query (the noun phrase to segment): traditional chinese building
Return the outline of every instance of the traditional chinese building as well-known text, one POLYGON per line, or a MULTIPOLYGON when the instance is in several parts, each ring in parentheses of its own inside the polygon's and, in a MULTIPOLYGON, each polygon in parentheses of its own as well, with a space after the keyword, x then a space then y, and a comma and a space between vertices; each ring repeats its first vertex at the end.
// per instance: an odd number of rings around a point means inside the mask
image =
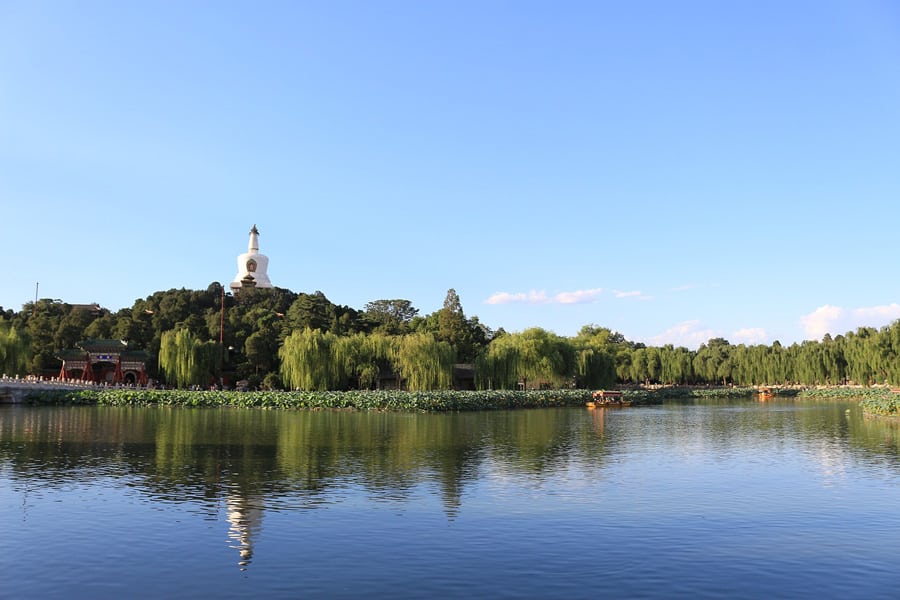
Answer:
POLYGON ((87 339, 76 344, 77 348, 61 350, 55 356, 62 361, 59 377, 65 379, 78 379, 103 383, 141 385, 146 385, 148 381, 146 367, 150 355, 142 350, 129 350, 127 343, 121 340, 97 339, 87 339))
POLYGON ((272 288, 273 286, 269 279, 267 271, 269 257, 260 253, 258 240, 259 232, 254 224, 249 235, 248 252, 238 255, 237 260, 238 271, 230 285, 232 291, 237 292, 243 287, 272 288))

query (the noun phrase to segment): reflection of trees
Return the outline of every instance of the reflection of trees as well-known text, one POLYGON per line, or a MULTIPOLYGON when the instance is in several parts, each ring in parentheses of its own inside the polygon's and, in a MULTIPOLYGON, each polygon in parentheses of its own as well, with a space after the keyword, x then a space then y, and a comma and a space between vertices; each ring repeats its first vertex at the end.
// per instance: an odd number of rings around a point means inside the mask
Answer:
POLYGON ((543 484, 566 470, 580 478, 606 477, 610 470, 602 468, 609 455, 654 451, 654 444, 680 452, 716 457, 733 452, 765 452, 777 454, 787 444, 799 444, 812 451, 823 472, 836 473, 868 462, 891 474, 900 471, 900 422, 884 419, 864 419, 855 404, 778 399, 764 404, 736 403, 704 407, 672 405, 651 408, 530 410, 448 414, 408 414, 338 411, 307 412, 219 409, 67 407, 3 407, 0 411, 0 472, 15 485, 26 481, 30 489, 89 482, 126 487, 155 502, 188 503, 223 522, 222 543, 232 547, 230 554, 242 569, 249 566, 262 526, 271 527, 273 512, 286 508, 315 508, 342 501, 348 489, 360 490, 374 502, 401 504, 424 493, 441 500, 446 516, 451 519, 466 509, 467 493, 486 478, 510 477, 519 493, 523 484, 543 493, 543 484), (566 469, 573 461, 581 461, 577 468, 566 469))
POLYGON ((889 459, 883 462, 894 468, 898 468, 897 459, 900 454, 900 422, 896 418, 874 417, 859 416, 851 422, 852 440, 854 445, 867 451, 873 459, 889 459))
POLYGON ((18 408, 0 412, 0 439, 10 441, 0 446, 0 459, 12 466, 12 472, 51 483, 76 480, 83 481, 109 474, 128 475, 130 485, 161 501, 200 502, 211 513, 222 498, 264 498, 267 506, 282 501, 313 507, 324 501, 330 487, 353 485, 370 491, 374 499, 404 500, 416 486, 438 484, 448 515, 457 512, 467 484, 475 479, 487 459, 507 472, 540 475, 566 459, 573 450, 591 454, 597 449, 597 434, 576 426, 588 417, 585 410, 548 410, 447 414, 410 414, 327 411, 301 412, 217 409, 86 407, 18 408))
POLYGON ((849 468, 853 458, 846 448, 862 451, 858 456, 867 461, 877 461, 879 465, 900 472, 900 465, 892 457, 900 456, 900 422, 891 419, 865 418, 855 402, 778 399, 764 403, 731 401, 699 400, 689 403, 679 402, 649 409, 643 418, 617 419, 617 431, 610 434, 606 423, 608 446, 612 452, 622 440, 644 438, 657 440, 659 444, 693 454, 742 452, 749 453, 767 453, 793 440, 801 440, 810 451, 825 474, 830 474, 849 468), (702 410, 703 406, 713 410, 702 410))
POLYGON ((638 435, 689 451, 764 451, 768 444, 799 436, 810 441, 824 464, 846 459, 847 444, 872 460, 892 459, 900 453, 900 424, 889 419, 864 419, 854 404, 789 400, 753 405, 717 406, 715 410, 695 410, 681 406, 648 410, 641 419, 630 410, 533 410, 448 414, 408 414, 338 411, 304 412, 216 409, 85 407, 7 407, 0 411, 0 460, 13 478, 18 474, 41 486, 106 477, 128 477, 128 485, 162 501, 199 503, 210 513, 217 512, 226 497, 262 499, 270 509, 287 502, 292 506, 315 507, 335 500, 333 489, 351 486, 368 491, 375 501, 405 501, 420 487, 438 487, 448 514, 453 516, 463 501, 466 487, 479 476, 498 470, 505 474, 542 478, 575 458, 597 463, 638 435))
POLYGON ((820 461, 825 469, 835 469, 834 461, 840 461, 844 467, 851 459, 844 450, 839 457, 839 451, 845 444, 855 451, 854 455, 865 461, 878 463, 879 467, 887 468, 900 473, 900 466, 895 459, 900 453, 900 423, 897 419, 865 416, 855 402, 834 403, 826 400, 818 401, 803 400, 797 402, 802 409, 797 412, 797 421, 800 429, 805 438, 818 444, 820 461))
POLYGON ((583 421, 592 416, 586 411, 513 411, 504 413, 492 421, 490 435, 493 458, 519 472, 539 474, 555 468, 570 457, 576 443, 575 433, 577 429, 574 425, 576 421, 583 421))
POLYGON ((82 481, 90 478, 115 474, 117 466, 119 472, 128 472, 126 445, 131 448, 153 448, 154 424, 136 416, 141 409, 115 409, 76 407, 62 409, 49 407, 43 408, 5 407, 0 414, 0 457, 13 471, 52 485, 67 481, 82 481))

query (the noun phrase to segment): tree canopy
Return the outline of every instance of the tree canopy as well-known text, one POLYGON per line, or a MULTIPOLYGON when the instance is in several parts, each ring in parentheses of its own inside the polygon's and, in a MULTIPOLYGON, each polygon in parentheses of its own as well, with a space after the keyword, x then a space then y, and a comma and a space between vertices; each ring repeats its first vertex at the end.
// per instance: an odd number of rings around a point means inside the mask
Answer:
POLYGON ((48 298, 26 303, 20 312, 0 309, 0 371, 9 374, 53 375, 59 372, 58 352, 88 338, 120 339, 156 358, 148 365, 151 377, 176 386, 206 385, 213 380, 247 380, 250 385, 310 389, 370 389, 383 385, 400 385, 408 389, 440 389, 454 386, 454 364, 475 365, 476 385, 481 388, 608 387, 617 384, 707 384, 766 385, 791 383, 832 385, 846 383, 900 385, 900 321, 878 329, 865 326, 841 335, 784 346, 777 341, 769 345, 734 345, 721 338, 710 339, 696 350, 668 345, 653 347, 627 340, 622 334, 596 324, 586 325, 573 337, 564 337, 537 327, 511 333, 488 328, 475 317, 467 317, 455 289, 448 290, 441 309, 424 316, 406 299, 373 300, 359 310, 333 303, 321 292, 297 293, 281 288, 243 290, 232 296, 216 281, 203 290, 171 289, 135 301, 132 307, 113 312, 96 305, 75 305, 48 298))

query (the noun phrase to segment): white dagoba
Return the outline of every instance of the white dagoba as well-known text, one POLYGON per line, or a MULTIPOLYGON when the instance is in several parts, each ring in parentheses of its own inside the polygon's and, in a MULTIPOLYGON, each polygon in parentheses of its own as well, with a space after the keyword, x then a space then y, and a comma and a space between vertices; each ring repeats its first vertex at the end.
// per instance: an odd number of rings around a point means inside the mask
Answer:
POLYGON ((238 272, 230 285, 231 291, 236 292, 245 286, 263 288, 273 288, 267 273, 268 257, 259 253, 258 237, 259 233, 255 224, 250 231, 248 251, 237 257, 238 272))

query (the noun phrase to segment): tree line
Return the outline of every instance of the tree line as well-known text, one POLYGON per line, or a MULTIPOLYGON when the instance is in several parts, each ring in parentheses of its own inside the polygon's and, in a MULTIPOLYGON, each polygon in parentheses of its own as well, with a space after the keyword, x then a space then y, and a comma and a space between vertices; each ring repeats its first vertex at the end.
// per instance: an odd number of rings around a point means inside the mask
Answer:
POLYGON ((617 384, 730 385, 821 384, 900 384, 900 321, 879 329, 864 327, 841 335, 784 346, 777 341, 770 345, 735 345, 716 337, 695 350, 669 345, 655 347, 632 341, 605 327, 587 325, 571 338, 536 327, 513 333, 487 327, 476 317, 466 317, 456 291, 449 289, 442 308, 423 317, 408 299, 382 299, 369 302, 360 310, 333 303, 322 293, 297 293, 281 288, 243 290, 232 296, 217 282, 202 290, 171 289, 135 301, 133 307, 113 312, 94 305, 73 305, 49 298, 28 303, 18 312, 0 309, 0 370, 4 373, 54 375, 62 365, 55 355, 85 339, 121 339, 153 356, 148 367, 152 378, 178 387, 205 386, 212 382, 246 380, 251 387, 322 390, 373 389, 388 381, 411 390, 448 389, 460 383, 453 376, 458 364, 470 365, 479 389, 600 388, 617 384))

